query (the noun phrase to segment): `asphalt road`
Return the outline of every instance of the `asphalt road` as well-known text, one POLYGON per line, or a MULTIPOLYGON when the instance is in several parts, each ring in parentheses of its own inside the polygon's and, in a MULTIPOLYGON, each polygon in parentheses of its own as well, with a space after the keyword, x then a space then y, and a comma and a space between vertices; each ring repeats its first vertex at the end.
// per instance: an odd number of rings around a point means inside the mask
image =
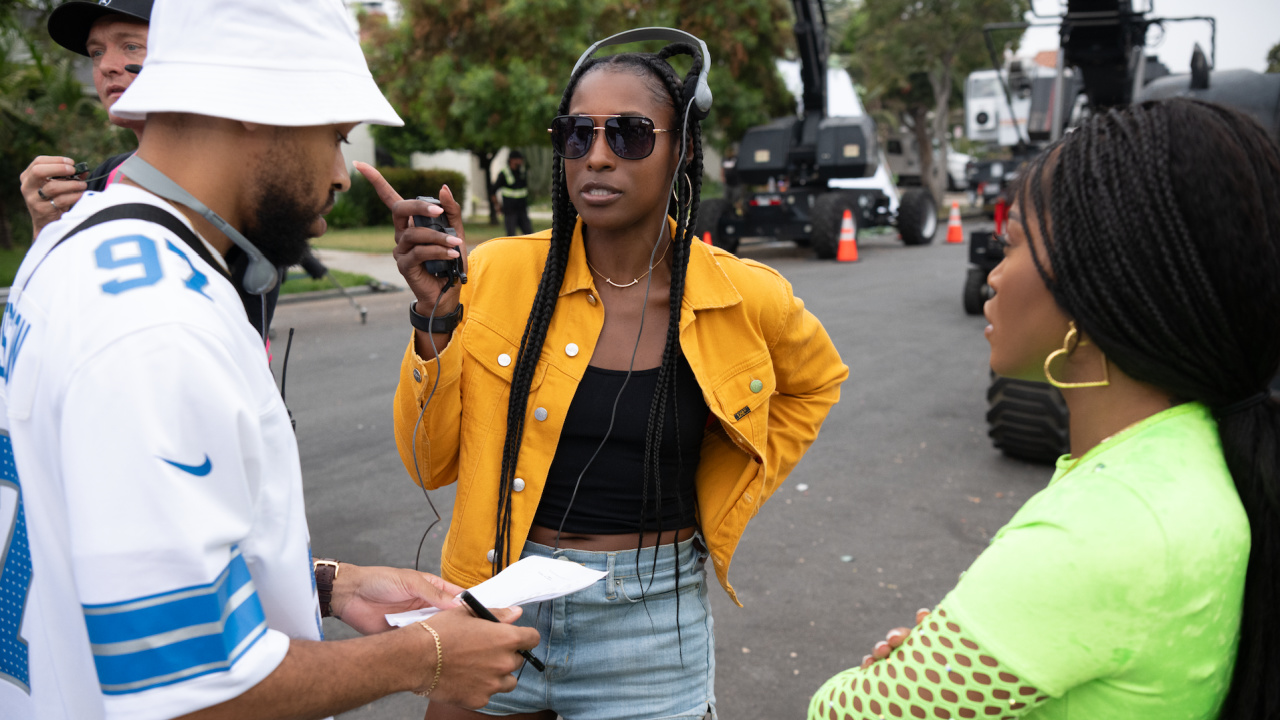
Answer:
MULTIPOLYGON (((730 577, 746 607, 737 608, 717 586, 712 589, 716 637, 718 710, 728 720, 803 718, 809 697, 828 676, 855 664, 890 627, 910 624, 916 608, 934 606, 1018 506, 1047 483, 1050 469, 1004 458, 992 449, 985 433, 987 345, 981 333, 985 320, 962 313, 961 293, 967 261, 966 245, 904 247, 889 235, 861 239, 859 263, 822 262, 789 245, 743 245, 742 253, 780 269, 832 335, 852 373, 811 451, 749 526, 736 555, 730 577)), ((296 419, 314 553, 364 564, 412 565, 421 535, 434 515, 401 466, 392 439, 391 403, 400 360, 411 331, 405 317, 408 293, 360 296, 369 313, 366 326, 342 298, 281 306, 277 312, 274 367, 279 378, 288 328, 296 328, 287 376, 287 399, 296 419)), ((403 693, 350 713, 343 718, 419 718, 426 707, 422 699, 403 693)), ((431 495, 444 520, 431 531, 422 552, 422 569, 435 572, 453 495, 446 488, 431 495)), ((325 620, 331 638, 351 635, 340 622, 325 620)))

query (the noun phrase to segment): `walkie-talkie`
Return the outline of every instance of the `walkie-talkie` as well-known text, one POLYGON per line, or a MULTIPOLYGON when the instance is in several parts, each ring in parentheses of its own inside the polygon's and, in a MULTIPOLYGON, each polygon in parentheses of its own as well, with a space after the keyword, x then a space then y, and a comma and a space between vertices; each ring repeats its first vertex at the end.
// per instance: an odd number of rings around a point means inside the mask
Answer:
MULTIPOLYGON (((467 283, 467 278, 461 257, 447 260, 435 260, 423 262, 423 267, 429 273, 440 278, 450 278, 462 284, 467 283)), ((456 230, 444 224, 442 215, 434 217, 425 215, 414 215, 412 218, 414 226, 432 229, 453 236, 457 236, 456 230)), ((415 198, 441 207, 440 201, 433 197, 419 196, 415 198)))

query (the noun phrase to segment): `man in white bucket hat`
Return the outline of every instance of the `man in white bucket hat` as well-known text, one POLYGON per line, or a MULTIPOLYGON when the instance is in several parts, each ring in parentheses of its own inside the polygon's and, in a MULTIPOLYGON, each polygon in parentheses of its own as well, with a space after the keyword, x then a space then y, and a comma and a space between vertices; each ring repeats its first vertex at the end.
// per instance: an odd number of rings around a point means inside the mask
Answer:
POLYGON ((46 227, 28 253, 8 298, 0 347, 0 703, 5 718, 324 717, 399 691, 418 691, 435 701, 477 707, 513 685, 519 650, 535 646, 538 633, 508 624, 519 612, 498 610, 500 624, 474 618, 452 598, 461 590, 425 573, 312 560, 296 441, 262 345, 227 275, 223 257, 234 244, 254 259, 242 282, 248 292, 266 293, 276 281, 275 264, 290 265, 324 228, 323 213, 349 181, 339 147, 356 123, 400 124, 372 80, 340 0, 156 0, 146 65, 112 112, 148 123, 137 154, 121 167, 125 178, 100 193, 88 193, 62 219, 46 227), (391 631, 383 614, 428 606, 448 608, 425 623, 391 631), (337 616, 367 637, 321 643, 324 614, 337 616))

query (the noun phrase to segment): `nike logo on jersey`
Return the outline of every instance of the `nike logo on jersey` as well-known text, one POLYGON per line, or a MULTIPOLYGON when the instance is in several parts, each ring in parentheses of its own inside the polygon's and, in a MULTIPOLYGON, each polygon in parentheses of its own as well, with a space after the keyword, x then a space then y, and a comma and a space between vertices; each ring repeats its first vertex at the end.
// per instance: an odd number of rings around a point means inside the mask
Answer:
POLYGON ((197 477, 203 477, 208 475, 212 469, 212 462, 206 453, 203 464, 197 465, 187 465, 161 457, 160 459, 182 471, 197 477))

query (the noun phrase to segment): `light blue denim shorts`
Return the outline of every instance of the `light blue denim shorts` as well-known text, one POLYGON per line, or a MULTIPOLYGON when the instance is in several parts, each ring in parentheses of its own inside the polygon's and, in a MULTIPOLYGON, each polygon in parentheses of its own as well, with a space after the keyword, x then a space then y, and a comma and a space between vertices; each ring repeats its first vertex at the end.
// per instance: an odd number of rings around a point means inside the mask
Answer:
POLYGON ((602 580, 575 594, 538 604, 525 605, 517 624, 538 629, 542 640, 533 652, 547 667, 542 674, 527 663, 520 672, 517 688, 510 693, 495 695, 481 712, 492 715, 507 715, 553 709, 565 720, 715 720, 714 673, 714 637, 704 565, 708 554, 699 535, 678 544, 678 559, 670 543, 658 548, 656 568, 653 548, 613 552, 556 549, 530 542, 525 544, 521 557, 537 556, 567 559, 607 573, 602 580))

